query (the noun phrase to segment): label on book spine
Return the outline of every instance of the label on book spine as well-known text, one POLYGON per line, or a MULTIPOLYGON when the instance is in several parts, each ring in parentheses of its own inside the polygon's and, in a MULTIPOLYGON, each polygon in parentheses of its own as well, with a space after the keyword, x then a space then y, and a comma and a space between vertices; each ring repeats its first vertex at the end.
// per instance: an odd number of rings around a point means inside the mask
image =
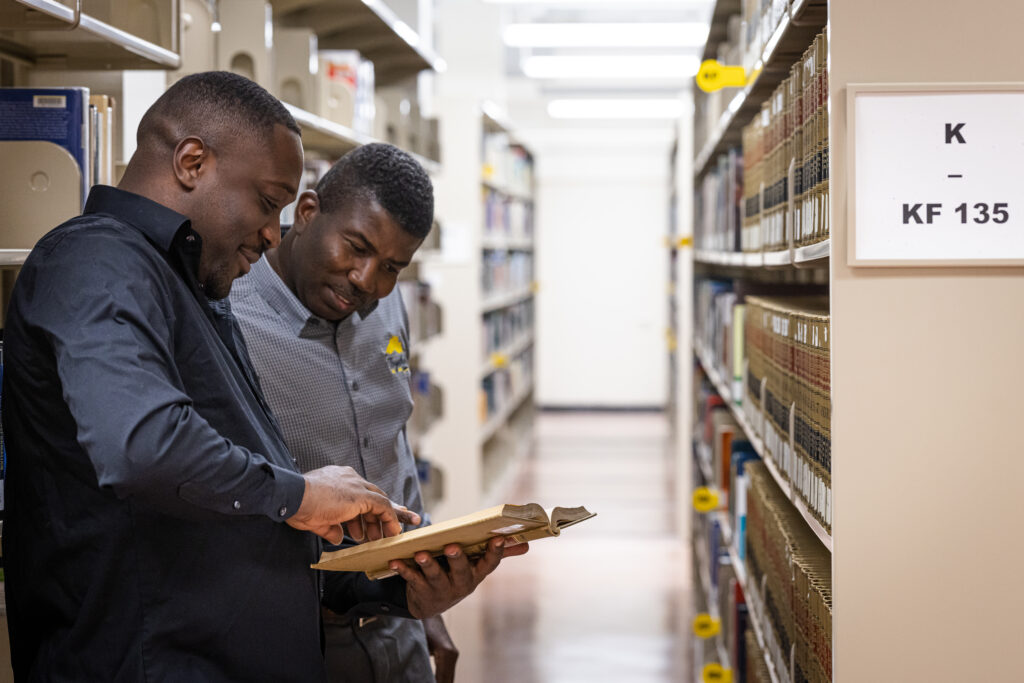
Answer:
POLYGON ((719 633, 721 629, 721 625, 720 620, 707 613, 700 613, 695 618, 693 622, 693 630, 695 635, 700 638, 705 639, 713 637, 719 633))
POLYGON ((694 491, 693 498, 693 505, 696 511, 702 513, 706 513, 719 508, 719 496, 715 491, 707 487, 699 487, 694 491))
POLYGON ((721 664, 715 663, 708 663, 702 670, 702 679, 703 683, 732 683, 732 675, 731 670, 724 668, 721 664))

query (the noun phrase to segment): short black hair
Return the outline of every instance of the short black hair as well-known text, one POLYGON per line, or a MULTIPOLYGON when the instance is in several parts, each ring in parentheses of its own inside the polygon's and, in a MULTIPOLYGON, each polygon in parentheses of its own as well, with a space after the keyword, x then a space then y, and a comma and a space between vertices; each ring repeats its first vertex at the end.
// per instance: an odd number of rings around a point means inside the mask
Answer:
POLYGON ((239 133, 249 133, 261 139, 272 132, 275 125, 282 125, 299 136, 302 132, 294 119, 281 102, 258 84, 240 75, 224 71, 210 71, 188 75, 177 81, 164 92, 143 116, 137 134, 139 147, 153 138, 173 147, 185 135, 199 135, 211 138, 208 142, 218 143, 218 138, 237 138, 239 133))
POLYGON ((411 155, 392 145, 384 143, 371 143, 357 148, 345 155, 329 169, 316 186, 321 213, 330 213, 349 201, 375 199, 408 234, 423 240, 430 231, 433 220, 434 204, 432 183, 426 171, 411 155))

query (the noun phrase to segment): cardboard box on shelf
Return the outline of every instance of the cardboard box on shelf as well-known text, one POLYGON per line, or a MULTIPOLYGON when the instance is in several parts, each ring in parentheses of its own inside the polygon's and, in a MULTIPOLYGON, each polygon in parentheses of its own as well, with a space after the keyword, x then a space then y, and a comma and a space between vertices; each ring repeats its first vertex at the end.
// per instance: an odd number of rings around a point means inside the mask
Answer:
POLYGON ((305 110, 312 111, 316 93, 319 64, 319 58, 316 35, 308 28, 279 28, 275 28, 274 41, 275 95, 283 101, 305 110))
POLYGON ((318 52, 319 59, 318 90, 315 113, 333 122, 352 128, 355 132, 367 135, 372 135, 375 116, 374 91, 374 71, 372 62, 363 59, 357 50, 322 50, 318 52))
POLYGON ((274 91, 273 70, 273 33, 271 7, 268 3, 249 0, 219 0, 219 19, 222 28, 217 37, 217 60, 218 68, 230 71, 251 79, 270 91, 274 91))

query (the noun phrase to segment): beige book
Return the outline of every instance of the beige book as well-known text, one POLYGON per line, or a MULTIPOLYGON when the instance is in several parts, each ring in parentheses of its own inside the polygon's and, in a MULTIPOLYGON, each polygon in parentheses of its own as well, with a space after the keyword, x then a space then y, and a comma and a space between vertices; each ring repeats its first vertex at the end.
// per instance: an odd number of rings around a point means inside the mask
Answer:
POLYGON ((459 544, 469 556, 482 555, 487 543, 493 537, 504 536, 521 543, 559 535, 561 530, 595 516, 583 507, 567 508, 557 507, 547 510, 537 504, 517 505, 506 504, 493 507, 440 523, 416 529, 391 537, 365 543, 341 550, 323 553, 318 563, 312 568, 336 571, 363 571, 372 579, 380 579, 396 574, 387 565, 392 560, 411 560, 416 552, 427 551, 436 556, 442 556, 444 546, 454 543, 459 544))

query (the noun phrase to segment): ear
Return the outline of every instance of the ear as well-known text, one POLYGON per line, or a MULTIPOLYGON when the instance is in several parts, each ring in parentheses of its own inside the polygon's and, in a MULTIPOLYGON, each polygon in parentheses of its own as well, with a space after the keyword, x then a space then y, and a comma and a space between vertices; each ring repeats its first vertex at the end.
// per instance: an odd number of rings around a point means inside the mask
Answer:
POLYGON ((295 219, 291 230, 300 235, 304 233, 307 228, 315 219, 320 214, 319 207, 319 200, 318 196, 314 190, 306 190, 299 196, 295 212, 295 219))
POLYGON ((212 155, 210 150, 200 138, 191 135, 180 141, 175 148, 173 159, 174 173, 179 183, 188 190, 194 190, 200 176, 205 173, 212 164, 212 155))

